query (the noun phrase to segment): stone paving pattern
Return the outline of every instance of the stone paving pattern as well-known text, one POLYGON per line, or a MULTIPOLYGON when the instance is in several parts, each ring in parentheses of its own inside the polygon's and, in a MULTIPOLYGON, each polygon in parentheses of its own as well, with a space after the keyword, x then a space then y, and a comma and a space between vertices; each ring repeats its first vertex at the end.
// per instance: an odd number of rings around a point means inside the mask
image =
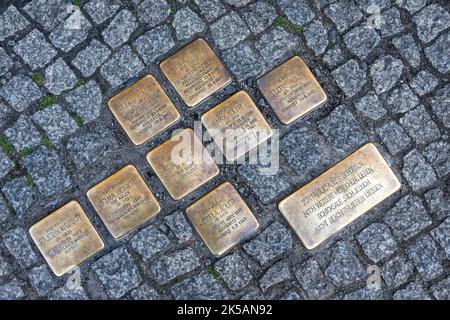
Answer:
POLYGON ((80 10, 70 13, 70 0, 4 0, 0 5, 0 299, 191 299, 450 299, 450 209, 449 205, 450 141, 450 3, 445 0, 260 0, 87 0, 75 1, 80 10), (281 130, 280 171, 276 176, 260 176, 254 165, 220 165, 220 175, 181 201, 172 200, 145 160, 145 153, 169 138, 174 129, 192 126, 205 111, 240 89, 248 91, 272 127, 281 130), (303 247, 277 209, 277 202, 368 141, 375 143, 402 182, 401 190, 315 250, 310 252, 303 247), (31 225, 71 199, 79 200, 105 241, 105 250, 81 266, 81 286, 73 284, 75 274, 57 278, 52 274, 26 231, 31 225), (262 225, 258 233, 223 257, 214 258, 186 219, 183 209, 222 181, 233 181, 262 225), (129 162, 137 166, 158 198, 163 210, 156 218, 118 242, 111 237, 85 196, 85 191, 129 162), (107 108, 108 99, 148 73, 155 75, 181 112, 182 121, 139 148, 133 146, 107 108), (188 109, 162 74, 157 64, 197 37, 203 37, 211 44, 233 75, 234 82, 192 110, 188 109), (326 105, 290 125, 282 125, 255 86, 258 77, 294 54, 302 56, 330 97, 326 105), (381 269, 381 289, 371 289, 366 286, 371 264, 381 269), (70 23, 79 23, 79 30, 69 29, 70 23))

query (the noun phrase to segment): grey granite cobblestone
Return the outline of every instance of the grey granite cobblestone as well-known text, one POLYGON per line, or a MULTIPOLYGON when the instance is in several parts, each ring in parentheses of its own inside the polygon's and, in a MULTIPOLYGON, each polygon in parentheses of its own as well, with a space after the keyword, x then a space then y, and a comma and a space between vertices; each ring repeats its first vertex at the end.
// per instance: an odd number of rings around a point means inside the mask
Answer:
POLYGON ((2 235, 3 241, 4 244, 9 251, 17 260, 22 268, 26 268, 30 267, 38 261, 40 260, 37 255, 31 246, 29 241, 25 230, 20 227, 16 227, 2 235))
POLYGON ((334 290, 334 286, 327 280, 318 263, 312 258, 299 265, 295 268, 295 275, 301 286, 306 293, 309 298, 316 299, 322 299, 327 298, 332 295, 334 290))
POLYGON ((32 123, 29 117, 22 115, 17 120, 13 125, 3 132, 5 135, 14 146, 17 152, 21 151, 28 148, 34 148, 38 146, 41 142, 41 135, 34 125, 32 123))
POLYGON ((25 110, 34 102, 43 96, 42 92, 34 82, 29 78, 23 75, 17 75, 8 81, 5 85, 0 88, 0 96, 2 96, 11 107, 13 107, 16 111, 21 112, 25 110))
POLYGON ((107 59, 110 56, 111 52, 106 45, 95 39, 93 39, 90 44, 90 45, 78 53, 76 57, 72 62, 75 67, 80 70, 84 77, 88 77, 94 74, 95 72, 107 59))
POLYGON ((421 200, 416 196, 412 195, 408 195, 399 200, 392 209, 387 212, 384 218, 384 222, 388 224, 392 229, 394 236, 401 240, 406 240, 412 237, 428 226, 431 225, 432 221, 426 211, 421 200))
POLYGON ((22 217, 36 200, 37 200, 38 196, 32 185, 29 184, 26 177, 18 177, 11 181, 4 184, 2 188, 2 191, 16 213, 18 217, 22 217))
POLYGON ((120 47, 123 43, 127 42, 132 32, 136 29, 138 25, 136 17, 128 10, 124 9, 117 14, 111 22, 107 28, 105 28, 102 34, 104 40, 108 45, 114 49, 120 47))
POLYGON ((85 4, 83 8, 88 14, 91 18, 96 24, 100 24, 104 22, 113 16, 117 12, 121 5, 120 0, 98 0, 96 1, 90 1, 85 4))
POLYGON ((430 165, 426 162, 424 157, 420 153, 416 148, 407 154, 403 159, 404 165, 402 171, 403 175, 406 179, 414 191, 418 191, 426 189, 432 186, 437 180, 436 174, 430 165))
POLYGON ((102 257, 93 264, 92 267, 108 294, 109 298, 117 299, 121 297, 131 290, 137 287, 141 283, 142 279, 134 261, 127 249, 123 247, 119 247, 106 255, 102 257))
POLYGON ((162 26, 153 29, 145 33, 141 36, 134 42, 134 46, 146 64, 150 64, 154 62, 157 58, 172 48, 175 44, 173 39, 171 35, 170 29, 166 26, 162 26))
POLYGON ((45 86, 52 94, 57 95, 61 94, 63 92, 73 88, 77 84, 77 79, 75 75, 72 70, 62 58, 60 58, 45 69, 45 86))
POLYGON ((351 97, 359 92, 366 82, 366 73, 360 66, 356 60, 353 59, 348 61, 331 72, 332 75, 337 84, 340 88, 347 96, 351 97))
POLYGON ((259 1, 255 3, 250 5, 249 5, 243 13, 243 17, 251 31, 256 34, 258 34, 262 32, 270 26, 277 16, 276 9, 266 1, 259 1))
POLYGON ((161 284, 165 284, 177 278, 178 277, 190 272, 199 267, 200 263, 196 254, 192 249, 188 248, 183 250, 177 251, 171 254, 166 255, 160 258, 151 265, 152 274, 156 281, 161 284))
POLYGON ((409 278, 414 274, 414 268, 411 262, 402 256, 396 256, 385 263, 381 268, 381 275, 389 289, 396 288, 402 285, 407 282, 409 278))
POLYGON ((194 3, 200 8, 201 12, 205 15, 206 19, 210 22, 216 19, 222 15, 226 12, 226 9, 222 3, 218 0, 194 0, 194 3))
POLYGON ((100 113, 101 106, 103 95, 100 87, 95 81, 91 80, 85 84, 80 86, 72 91, 69 92, 64 96, 70 110, 75 114, 81 117, 86 124, 95 120, 99 117, 100 113))
POLYGON ((221 283, 217 280, 213 278, 213 276, 205 272, 187 279, 172 287, 171 290, 172 296, 177 300, 216 300, 229 299, 229 295, 221 283))
POLYGON ((255 238, 244 245, 244 250, 251 256, 258 261, 261 265, 265 266, 269 263, 281 257, 291 249, 292 245, 292 238, 291 234, 283 225, 278 222, 274 222, 255 238))
POLYGON ((246 38, 250 35, 250 31, 245 23, 242 19, 236 12, 232 11, 219 19, 210 26, 212 36, 215 42, 219 48, 224 49, 231 47, 235 45, 246 38))
POLYGON ((63 138, 75 132, 78 128, 78 126, 72 117, 65 111, 61 105, 56 104, 49 107, 39 111, 32 115, 32 120, 39 126, 44 129, 44 130, 52 142, 56 144, 59 144, 63 138))
POLYGON ((59 156, 56 152, 50 151, 44 147, 41 147, 29 155, 23 158, 23 164, 31 176, 31 177, 41 193, 46 196, 57 194, 66 190, 72 186, 72 179, 68 170, 59 156))
POLYGON ((430 46, 425 48, 424 50, 427 58, 436 69, 443 74, 448 74, 450 70, 450 46, 447 45, 450 41, 450 30, 448 32, 438 37, 438 39, 430 46))
POLYGON ((86 18, 79 10, 75 10, 72 14, 67 17, 63 22, 50 33, 49 37, 53 45, 58 48, 65 52, 68 52, 87 38, 92 28, 91 24, 86 18))
POLYGON ((173 23, 178 39, 187 39, 197 34, 202 32, 206 27, 205 23, 201 20, 199 16, 188 7, 186 7, 176 12, 174 18, 173 23))
POLYGON ((32 70, 40 69, 50 63, 53 58, 57 55, 57 52, 51 44, 47 42, 47 41, 42 33, 36 29, 34 29, 29 33, 25 37, 14 46, 14 51, 30 66, 32 70))
POLYGON ((170 244, 168 237, 154 226, 151 225, 140 231, 132 238, 130 242, 132 247, 141 257, 145 262, 149 261, 153 259, 157 253, 167 250, 170 244), (152 243, 152 245, 148 245, 148 243, 152 243))
POLYGON ((6 10, 1 13, 0 18, 0 40, 2 41, 20 31, 24 29, 29 25, 29 21, 18 11, 16 7, 11 5, 6 10))
POLYGON ((406 252, 413 263, 417 269, 422 278, 426 281, 432 280, 441 274, 444 270, 442 263, 442 258, 441 254, 438 249, 436 243, 429 235, 425 235, 418 239, 412 244, 408 247, 406 252))
POLYGON ((138 16, 141 22, 145 23, 148 28, 152 28, 156 26, 165 20, 169 16, 170 12, 170 8, 166 0, 144 0, 140 2, 137 8, 138 16))
MULTIPOLYGON (((129 46, 124 46, 111 56, 111 57, 101 68, 101 74, 105 79, 112 87, 116 87, 122 85, 123 83, 136 76, 144 69, 144 66, 140 59, 133 52, 129 46)), ((148 55, 152 52, 148 52, 146 48, 142 48, 141 54, 146 50, 148 55)))
POLYGON ((252 274, 248 269, 245 262, 242 257, 238 254, 231 254, 221 259, 214 264, 215 268, 220 275, 223 280, 231 290, 238 290, 244 288, 253 278, 252 274))
POLYGON ((401 84, 401 85, 391 91, 388 96, 386 100, 386 105, 389 110, 394 113, 404 113, 412 109, 418 105, 420 101, 418 97, 414 93, 409 86, 405 84, 401 84))

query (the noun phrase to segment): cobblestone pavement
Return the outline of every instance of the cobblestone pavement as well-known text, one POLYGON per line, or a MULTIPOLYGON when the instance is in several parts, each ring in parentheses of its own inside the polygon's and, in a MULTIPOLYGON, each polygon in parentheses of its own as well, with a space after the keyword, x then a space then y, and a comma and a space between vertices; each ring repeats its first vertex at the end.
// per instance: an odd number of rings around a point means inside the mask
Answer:
POLYGON ((89 0, 74 1, 81 11, 78 30, 68 29, 66 24, 75 18, 67 9, 72 0, 3 0, 0 5, 0 144, 0 299, 100 299, 113 298, 136 299, 208 298, 215 299, 450 299, 449 139, 450 117, 450 6, 447 0, 269 0, 265 1, 245 0, 89 0), (174 129, 192 126, 205 111, 240 89, 248 91, 272 127, 281 130, 281 170, 275 177, 259 176, 253 165, 221 165, 219 176, 181 201, 173 201, 145 160, 146 153, 169 138, 174 129), (304 248, 277 209, 277 202, 368 141, 375 143, 402 182, 401 190, 313 251, 304 248), (58 278, 53 275, 28 234, 29 226, 72 199, 78 199, 105 241, 105 249, 81 266, 81 286, 73 285, 76 273, 58 278), (223 181, 233 181, 262 225, 258 233, 223 257, 214 258, 186 220, 184 208, 223 181), (156 218, 119 241, 113 240, 86 197, 86 190, 128 163, 135 164, 159 200, 162 210, 156 218), (155 75, 181 112, 183 120, 141 147, 134 147, 106 106, 109 98, 147 74, 155 75), (255 86, 258 77, 294 54, 300 55, 311 68, 330 98, 326 105, 290 125, 282 125, 255 86), (211 44, 233 75, 232 83, 194 109, 187 108, 158 68, 160 62, 199 36, 211 44), (381 275, 381 289, 367 288, 368 266, 378 265, 381 275))

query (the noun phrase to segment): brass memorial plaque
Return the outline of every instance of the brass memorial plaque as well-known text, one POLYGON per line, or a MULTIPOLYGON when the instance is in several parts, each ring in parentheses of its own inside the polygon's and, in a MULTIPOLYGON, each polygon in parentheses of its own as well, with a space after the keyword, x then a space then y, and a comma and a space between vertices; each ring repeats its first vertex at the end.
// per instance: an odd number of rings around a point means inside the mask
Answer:
POLYGON ((200 119, 222 152, 225 156, 227 160, 232 161, 244 155, 250 150, 256 147, 268 139, 272 136, 272 130, 263 116, 248 94, 244 91, 240 91, 230 97, 206 113, 200 119))
POLYGON ((159 64, 161 69, 188 107, 194 107, 209 96, 230 83, 232 79, 228 72, 215 53, 204 39, 199 38, 159 64))
POLYGON ((388 197, 400 188, 400 183, 379 152, 373 144, 369 143, 364 146, 280 202, 278 207, 306 248, 311 250, 366 212, 388 197))
POLYGON ((285 124, 290 123, 326 102, 327 97, 324 91, 304 61, 299 56, 295 56, 290 59, 263 76, 256 82, 262 93, 274 110, 279 119, 285 124))
POLYGON ((225 182, 215 189, 188 207, 186 211, 188 217, 210 250, 216 256, 220 256, 242 240, 254 232, 259 228, 259 223, 251 211, 232 184, 225 182))
POLYGON ((132 165, 128 165, 104 180, 92 188, 87 192, 87 196, 91 203, 114 238, 120 238, 146 221, 153 217, 161 210, 158 202, 136 168, 132 165))
POLYGON ((104 243, 84 211, 77 201, 71 201, 35 224, 29 229, 30 235, 52 270, 57 276, 61 276, 69 272, 86 260, 104 248, 104 243))
POLYGON ((219 173, 219 169, 210 155, 192 129, 188 128, 181 131, 175 135, 169 140, 151 151, 147 155, 147 159, 153 169, 170 194, 175 200, 179 200, 205 183, 214 177, 219 173))
POLYGON ((109 100, 109 105, 110 109, 129 137, 135 145, 141 145, 176 122, 180 119, 180 114, 170 99, 155 78, 151 75, 147 75, 109 100))

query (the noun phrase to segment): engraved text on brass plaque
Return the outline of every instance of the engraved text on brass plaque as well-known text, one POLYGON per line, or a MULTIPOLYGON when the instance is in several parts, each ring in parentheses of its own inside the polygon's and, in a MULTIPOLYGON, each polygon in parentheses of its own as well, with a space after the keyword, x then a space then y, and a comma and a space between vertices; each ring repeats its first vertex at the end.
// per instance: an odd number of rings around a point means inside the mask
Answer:
POLYGON ((288 124, 321 105, 327 100, 326 94, 304 61, 299 56, 295 56, 279 66, 260 78, 257 83, 262 93, 274 110, 278 117, 284 124, 288 124))
POLYGON ((219 173, 219 169, 211 156, 204 147, 201 141, 197 136, 192 129, 188 128, 181 131, 176 134, 169 140, 151 151, 147 155, 147 160, 168 191, 175 200, 179 200, 211 179, 219 173))
POLYGON ((259 224, 256 218, 250 210, 237 191, 229 182, 225 182, 186 209, 186 214, 208 247, 214 255, 220 256, 235 245, 258 229, 259 224))
POLYGON ((160 65, 161 69, 188 107, 194 107, 206 98, 231 82, 231 78, 228 72, 215 53, 210 47, 205 40, 199 38, 165 60, 160 65))
POLYGON ((57 276, 61 276, 69 272, 99 251, 103 249, 104 245, 102 240, 79 203, 75 201, 71 201, 45 218, 33 225, 29 231, 32 238, 43 255, 52 270, 57 276))
POLYGON ((114 238, 120 238, 146 221, 153 217, 160 211, 160 207, 156 199, 147 185, 135 167, 131 165, 128 165, 90 189, 87 194, 90 201, 114 238))
POLYGON ((227 160, 232 161, 242 156, 249 151, 268 139, 272 136, 272 131, 269 125, 249 95, 244 91, 240 91, 235 94, 204 114, 200 119, 221 150, 224 154, 227 160))
POLYGON ((312 249, 388 197, 400 188, 400 183, 379 152, 373 144, 369 143, 364 146, 280 202, 279 209, 292 227, 307 249, 312 249))
POLYGON ((135 145, 141 145, 176 122, 180 118, 180 114, 174 105, 155 78, 150 75, 148 75, 110 99, 109 104, 110 109, 129 137, 135 145))

